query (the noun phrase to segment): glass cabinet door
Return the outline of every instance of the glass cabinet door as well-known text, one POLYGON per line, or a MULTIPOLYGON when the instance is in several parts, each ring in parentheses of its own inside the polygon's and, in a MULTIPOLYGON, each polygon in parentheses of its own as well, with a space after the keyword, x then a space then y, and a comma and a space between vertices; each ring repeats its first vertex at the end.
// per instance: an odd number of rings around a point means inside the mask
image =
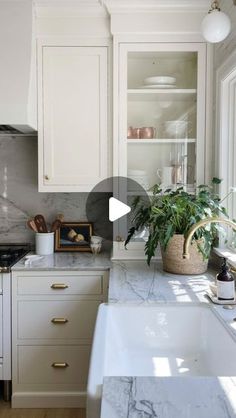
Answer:
MULTIPOLYGON (((135 181, 141 185, 148 195, 152 195, 152 187, 158 183, 162 189, 182 187, 189 192, 194 191, 197 184, 204 183, 205 141, 205 91, 206 69, 206 45, 199 43, 143 43, 120 43, 119 49, 118 100, 118 114, 114 114, 115 125, 118 129, 116 154, 117 168, 116 175, 128 178, 135 181)), ((115 257, 128 258, 144 258, 144 245, 147 231, 141 231, 129 245, 129 252, 124 252, 124 243, 115 242, 114 249, 115 257)), ((116 234, 122 240, 126 239, 132 215, 118 223, 116 234)), ((128 190, 134 182, 127 182, 127 191, 121 190, 120 200, 130 205, 135 194, 135 190, 128 190)))
POLYGON ((205 85, 205 46, 201 44, 147 44, 122 44, 120 52, 120 128, 119 137, 122 157, 121 170, 123 175, 136 181, 149 191, 153 185, 158 183, 163 189, 181 187, 188 191, 193 191, 197 183, 204 181, 204 167, 205 85))

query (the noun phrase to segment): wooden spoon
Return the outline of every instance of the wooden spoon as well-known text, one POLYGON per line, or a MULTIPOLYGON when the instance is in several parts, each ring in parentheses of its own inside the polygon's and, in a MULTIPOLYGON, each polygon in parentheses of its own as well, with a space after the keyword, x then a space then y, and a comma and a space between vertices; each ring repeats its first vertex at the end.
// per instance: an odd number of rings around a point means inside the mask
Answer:
POLYGON ((38 215, 35 216, 34 219, 38 232, 43 233, 47 233, 48 231, 45 219, 43 215, 38 214, 38 215))
POLYGON ((37 232, 38 232, 38 230, 35 223, 34 219, 30 219, 27 221, 27 225, 32 231, 37 232))
POLYGON ((59 213, 56 217, 56 219, 61 220, 59 221, 64 222, 64 214, 59 213))
POLYGON ((58 219, 54 220, 51 226, 51 232, 54 232, 61 227, 62 222, 58 219))

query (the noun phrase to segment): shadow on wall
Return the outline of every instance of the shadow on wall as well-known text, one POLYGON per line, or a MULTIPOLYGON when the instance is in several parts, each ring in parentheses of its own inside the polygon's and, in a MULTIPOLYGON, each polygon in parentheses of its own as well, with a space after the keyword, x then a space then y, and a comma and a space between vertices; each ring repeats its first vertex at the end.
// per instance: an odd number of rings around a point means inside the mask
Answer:
MULTIPOLYGON (((0 140, 0 174, 1 178, 0 189, 0 232, 1 242, 34 242, 34 235, 26 226, 26 220, 38 213, 43 213, 48 223, 52 222, 56 214, 63 213, 66 221, 76 221, 87 220, 86 213, 86 202, 88 195, 87 193, 38 193, 37 176, 38 163, 37 154, 37 140, 32 137, 2 137, 0 140)), ((94 223, 94 233, 98 235, 101 234, 101 228, 108 226, 98 223, 96 228, 96 220, 99 219, 95 212, 93 216, 94 223)))

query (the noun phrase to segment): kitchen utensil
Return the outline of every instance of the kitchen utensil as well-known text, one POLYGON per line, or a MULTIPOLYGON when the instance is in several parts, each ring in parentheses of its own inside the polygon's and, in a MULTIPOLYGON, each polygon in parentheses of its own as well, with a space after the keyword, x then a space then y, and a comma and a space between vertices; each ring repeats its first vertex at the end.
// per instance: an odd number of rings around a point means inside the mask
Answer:
POLYGON ((52 224, 51 227, 51 232, 54 232, 61 227, 62 222, 58 219, 55 219, 52 224))
POLYGON ((133 128, 132 131, 132 138, 134 139, 138 139, 140 138, 141 128, 133 128))
POLYGON ((100 253, 102 245, 100 244, 102 243, 90 243, 90 247, 93 254, 97 254, 100 253))
POLYGON ((38 214, 34 217, 35 225, 36 223, 37 231, 40 233, 47 233, 48 231, 45 219, 43 216, 43 215, 38 214))
POLYGON ((172 178, 173 171, 173 167, 171 166, 166 166, 161 169, 157 169, 157 175, 159 178, 161 182, 161 184, 163 188, 170 187, 173 185, 172 178))
POLYGON ((161 84, 167 85, 168 84, 174 84, 176 83, 176 79, 175 77, 165 76, 151 76, 153 77, 148 77, 144 79, 144 84, 148 85, 161 84))
POLYGON ((183 177, 182 166, 179 164, 175 164, 177 165, 173 165, 172 174, 172 182, 175 184, 182 183, 183 181, 183 177))
POLYGON ((129 139, 133 138, 133 130, 132 126, 129 126, 127 132, 127 138, 129 139))
POLYGON ((155 137, 156 133, 156 129, 153 127, 142 127, 140 133, 140 138, 143 139, 151 139, 155 137))
POLYGON ((64 214, 60 213, 56 216, 56 219, 61 220, 59 221, 64 222, 64 214))
POLYGON ((48 255, 53 254, 54 250, 54 232, 47 233, 43 232, 45 233, 36 233, 36 237, 35 246, 36 250, 35 250, 37 255, 48 255))
POLYGON ((103 240, 103 238, 99 236, 96 236, 92 235, 90 240, 91 244, 101 244, 103 240))
POLYGON ((32 231, 37 232, 38 232, 34 219, 30 219, 27 221, 27 225, 32 231))

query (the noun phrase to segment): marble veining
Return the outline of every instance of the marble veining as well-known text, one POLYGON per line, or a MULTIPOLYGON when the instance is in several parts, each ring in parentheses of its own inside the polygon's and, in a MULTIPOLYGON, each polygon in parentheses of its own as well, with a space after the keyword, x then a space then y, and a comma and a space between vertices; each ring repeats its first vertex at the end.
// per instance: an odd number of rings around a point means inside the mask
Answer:
MULTIPOLYGON (((37 168, 38 164, 37 153, 37 138, 33 137, 27 137, 1 136, 0 141, 0 175, 1 179, 0 188, 0 241, 3 243, 8 242, 29 242, 34 244, 35 237, 33 232, 26 227, 26 220, 38 213, 42 213, 45 217, 48 223, 52 222, 58 213, 64 213, 66 221, 80 221, 87 220, 86 209, 86 204, 88 193, 39 193, 38 189, 37 168)), ((92 220, 94 223, 95 234, 100 235, 103 229, 107 229, 110 222, 107 221, 105 226, 92 212, 92 220)))
POLYGON ((74 253, 71 252, 67 253, 55 253, 51 255, 43 256, 40 259, 31 261, 30 265, 29 263, 25 264, 25 257, 13 266, 12 270, 16 271, 29 270, 78 270, 109 269, 111 265, 110 259, 110 255, 109 251, 103 251, 98 255, 94 255, 90 253, 83 252, 79 253, 78 252, 74 253))
POLYGON ((103 398, 102 403, 101 418, 203 418, 236 418, 236 378, 234 377, 169 377, 105 377, 103 387, 103 398))
POLYGON ((145 261, 113 261, 110 276, 109 302, 119 302, 132 301, 136 302, 155 301, 175 301, 188 302, 199 301, 201 302, 206 301, 205 293, 209 285, 209 280, 213 281, 215 273, 210 270, 205 274, 189 276, 182 276, 167 273, 163 271, 161 262, 153 262, 149 267, 145 261))

